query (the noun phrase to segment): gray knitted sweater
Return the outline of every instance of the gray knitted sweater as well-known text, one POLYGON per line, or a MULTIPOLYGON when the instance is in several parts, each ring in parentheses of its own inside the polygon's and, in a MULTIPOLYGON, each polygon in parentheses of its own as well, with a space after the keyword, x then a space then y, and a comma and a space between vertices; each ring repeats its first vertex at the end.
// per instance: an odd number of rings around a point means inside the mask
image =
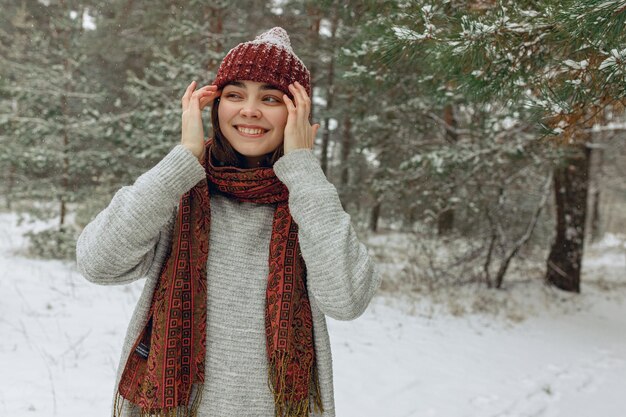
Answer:
MULTIPOLYGON (((264 319, 269 247, 275 205, 239 202, 219 194, 211 194, 211 218, 207 272, 207 346, 205 381, 199 417, 274 417, 274 398, 267 383, 267 363, 264 319)), ((307 286, 312 310, 316 358, 324 413, 311 416, 335 416, 331 351, 325 316, 340 320, 353 320, 363 313, 379 286, 381 277, 365 246, 358 240, 348 214, 343 210, 336 189, 326 178, 314 154, 308 149, 297 149, 280 158, 274 165, 276 176, 289 188, 289 209, 299 228, 299 241, 307 269, 307 286)), ((147 278, 126 334, 114 388, 114 395, 130 349, 148 319, 148 312, 153 291, 170 244, 180 197, 205 177, 204 169, 192 153, 181 145, 176 145, 157 165, 139 177, 132 186, 122 187, 115 195, 109 205, 86 226, 77 241, 77 267, 87 280, 101 285, 120 285, 147 278)), ((122 416, 139 416, 135 406, 125 400, 122 416)))

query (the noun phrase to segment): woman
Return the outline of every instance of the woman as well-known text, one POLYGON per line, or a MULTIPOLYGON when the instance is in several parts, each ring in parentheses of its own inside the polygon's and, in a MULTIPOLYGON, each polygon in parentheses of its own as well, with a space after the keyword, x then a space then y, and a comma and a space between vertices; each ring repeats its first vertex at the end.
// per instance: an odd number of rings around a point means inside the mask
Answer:
POLYGON ((277 27, 231 49, 222 62, 213 84, 196 90, 193 82, 182 97, 182 140, 156 166, 139 177, 133 185, 119 189, 108 206, 83 231, 77 242, 77 265, 87 280, 101 284, 122 284, 146 277, 146 283, 128 328, 115 386, 113 416, 196 416, 200 417, 255 416, 334 416, 332 361, 325 316, 351 321, 363 313, 380 284, 380 274, 357 236, 332 184, 328 182, 311 149, 319 125, 310 126, 310 73, 292 50, 286 31, 277 27), (200 110, 211 104, 213 136, 205 142, 200 110))

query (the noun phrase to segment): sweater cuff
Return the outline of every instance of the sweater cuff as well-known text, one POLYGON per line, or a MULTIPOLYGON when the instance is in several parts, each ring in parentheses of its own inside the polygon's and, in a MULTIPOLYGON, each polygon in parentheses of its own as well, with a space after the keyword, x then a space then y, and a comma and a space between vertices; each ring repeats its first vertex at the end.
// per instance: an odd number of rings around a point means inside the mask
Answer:
POLYGON ((306 183, 309 184, 328 181, 323 171, 317 158, 311 149, 305 148, 300 148, 289 152, 281 157, 273 164, 273 169, 278 179, 282 182, 290 189, 298 184, 306 183))
POLYGON ((206 176, 204 168, 192 152, 181 144, 178 144, 154 167, 153 172, 159 183, 163 187, 174 195, 178 197, 188 191, 206 176))

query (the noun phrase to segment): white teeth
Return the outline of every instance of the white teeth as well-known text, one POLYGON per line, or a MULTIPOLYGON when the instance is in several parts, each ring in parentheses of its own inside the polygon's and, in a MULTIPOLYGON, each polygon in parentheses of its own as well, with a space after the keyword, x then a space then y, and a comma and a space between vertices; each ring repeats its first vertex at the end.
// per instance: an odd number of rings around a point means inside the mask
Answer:
POLYGON ((237 127, 238 130, 243 133, 255 135, 264 133, 264 130, 260 129, 252 129, 240 127, 237 127))

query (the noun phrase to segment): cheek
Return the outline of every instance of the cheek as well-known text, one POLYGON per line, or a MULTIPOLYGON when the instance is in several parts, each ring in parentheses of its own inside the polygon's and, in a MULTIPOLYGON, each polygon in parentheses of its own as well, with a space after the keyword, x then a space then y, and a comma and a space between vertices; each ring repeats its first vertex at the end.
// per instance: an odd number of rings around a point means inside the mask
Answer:
POLYGON ((279 110, 272 114, 272 119, 273 125, 277 126, 278 127, 284 128, 287 122, 288 116, 288 112, 286 108, 276 109, 279 110))
POLYGON ((218 120, 221 125, 225 125, 237 114, 237 110, 232 107, 228 102, 220 102, 218 109, 218 120))

